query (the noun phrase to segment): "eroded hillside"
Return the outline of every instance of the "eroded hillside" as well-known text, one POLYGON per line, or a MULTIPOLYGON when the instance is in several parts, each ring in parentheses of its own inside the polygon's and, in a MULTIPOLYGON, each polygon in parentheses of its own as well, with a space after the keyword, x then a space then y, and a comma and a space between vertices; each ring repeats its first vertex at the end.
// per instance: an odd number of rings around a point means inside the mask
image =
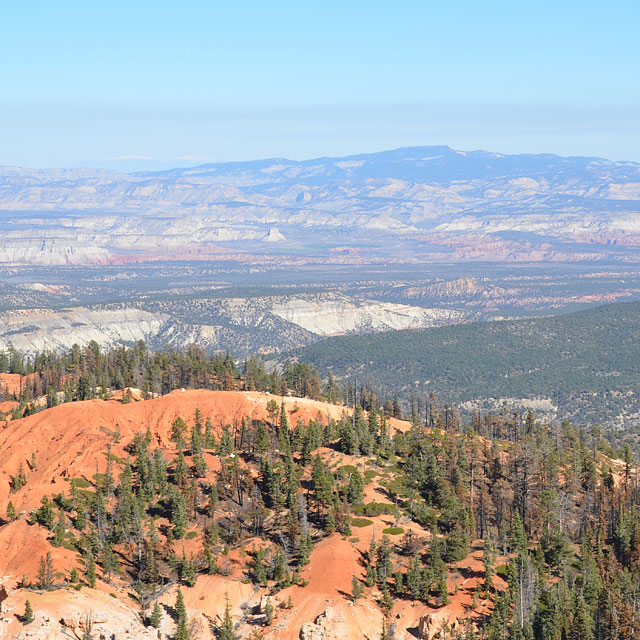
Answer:
POLYGON ((436 398, 411 422, 398 421, 371 396, 362 397, 354 411, 340 405, 255 392, 182 390, 144 401, 138 390, 126 389, 113 399, 70 402, 5 422, 0 433, 0 628, 4 637, 43 640, 91 635, 139 638, 241 638, 327 639, 348 638, 499 638, 506 628, 537 640, 560 638, 560 632, 592 633, 596 617, 620 639, 637 632, 633 604, 639 519, 633 496, 636 470, 628 453, 621 462, 598 439, 587 440, 569 425, 551 429, 530 415, 478 416, 465 428, 453 407, 439 405, 436 398))
POLYGON ((164 300, 148 302, 49 309, 17 309, 0 313, 0 350, 12 348, 24 353, 68 350, 74 343, 84 346, 93 340, 107 346, 146 340, 152 348, 185 348, 194 343, 209 350, 230 350, 237 355, 252 353, 274 353, 310 344, 328 335, 358 334, 397 329, 432 327, 469 321, 475 317, 474 313, 450 308, 428 308, 357 298, 337 293, 317 293, 283 296, 271 296, 244 298, 201 298, 164 300))

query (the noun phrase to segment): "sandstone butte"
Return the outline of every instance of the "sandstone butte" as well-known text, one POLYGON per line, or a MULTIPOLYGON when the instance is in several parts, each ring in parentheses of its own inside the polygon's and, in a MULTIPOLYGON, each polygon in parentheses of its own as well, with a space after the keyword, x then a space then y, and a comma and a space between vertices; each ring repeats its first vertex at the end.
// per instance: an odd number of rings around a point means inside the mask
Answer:
MULTIPOLYGON (((119 435, 111 453, 121 458, 128 458, 125 448, 139 432, 151 431, 154 446, 174 451, 170 436, 172 422, 179 415, 190 423, 197 408, 220 431, 223 425, 238 423, 242 418, 267 419, 267 403, 275 396, 256 392, 177 390, 167 395, 143 401, 93 400, 59 405, 24 418, 0 423, 0 513, 3 517, 10 499, 19 513, 18 519, 0 526, 0 639, 58 640, 64 638, 82 638, 88 615, 93 622, 93 638, 157 639, 157 631, 142 624, 130 585, 116 579, 109 584, 99 579, 95 589, 63 588, 42 593, 17 587, 22 576, 34 582, 40 557, 50 550, 56 571, 66 575, 78 564, 76 552, 49 544, 50 532, 27 521, 43 496, 68 491, 70 478, 91 479, 106 469, 106 448, 119 435), (10 494, 9 480, 22 465, 29 479, 25 487, 10 494), (35 621, 24 627, 19 620, 28 598, 35 612, 35 621)), ((222 619, 227 596, 236 621, 244 620, 235 630, 239 638, 248 638, 257 630, 267 639, 296 640, 379 639, 384 616, 371 593, 353 603, 350 598, 352 575, 364 576, 361 555, 375 534, 379 539, 383 528, 393 525, 393 516, 371 517, 374 524, 355 530, 350 540, 336 533, 315 543, 310 564, 301 572, 308 585, 287 587, 271 598, 277 612, 272 627, 259 627, 246 612, 264 606, 267 591, 242 581, 247 556, 245 550, 262 541, 249 539, 229 552, 230 572, 228 576, 200 574, 195 587, 182 587, 195 640, 214 639, 214 625, 222 619), (284 608, 290 596, 293 608, 284 608)), ((455 625, 469 613, 474 591, 483 574, 481 543, 475 542, 470 553, 449 576, 450 604, 436 609, 408 600, 396 600, 388 620, 395 625, 396 639, 435 638, 444 624, 455 625)), ((339 419, 348 408, 306 399, 286 397, 284 401, 292 426, 301 421, 339 419)), ((359 461, 327 448, 319 451, 330 467, 359 461)), ((366 486, 366 501, 389 502, 374 481, 366 486)), ((174 542, 177 553, 201 550, 195 539, 174 542)), ((176 626, 165 612, 160 630, 162 638, 171 638, 176 626)), ((170 609, 176 601, 175 585, 159 597, 160 604, 170 609)), ((212 452, 205 455, 210 471, 219 468, 219 462, 212 452)), ((402 525, 422 536, 429 534, 412 522, 402 525)), ((405 430, 409 423, 391 419, 391 428, 405 430)), ((474 615, 486 613, 486 604, 481 601, 474 615)))

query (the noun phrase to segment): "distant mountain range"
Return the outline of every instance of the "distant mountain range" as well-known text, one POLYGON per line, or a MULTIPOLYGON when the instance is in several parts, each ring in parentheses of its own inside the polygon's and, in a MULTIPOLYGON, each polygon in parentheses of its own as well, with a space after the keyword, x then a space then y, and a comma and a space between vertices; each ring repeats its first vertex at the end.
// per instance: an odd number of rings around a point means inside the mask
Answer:
POLYGON ((418 262, 425 259, 556 260, 600 259, 637 261, 640 241, 640 164, 594 158, 541 155, 505 155, 481 151, 466 152, 442 146, 404 148, 372 154, 298 161, 281 159, 213 164, 154 172, 124 173, 102 170, 0 168, 0 263, 95 264, 152 259, 234 257, 268 253, 290 261, 290 249, 322 261, 382 260, 392 258, 418 262))

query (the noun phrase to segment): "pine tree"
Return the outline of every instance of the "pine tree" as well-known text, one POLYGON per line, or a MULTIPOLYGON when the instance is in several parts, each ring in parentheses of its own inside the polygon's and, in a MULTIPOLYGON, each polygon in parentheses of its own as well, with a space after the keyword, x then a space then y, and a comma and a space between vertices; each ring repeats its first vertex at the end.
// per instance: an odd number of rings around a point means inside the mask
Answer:
POLYGON ((54 537, 52 541, 53 546, 59 547, 63 545, 65 541, 66 523, 66 518, 63 509, 60 508, 57 523, 54 528, 54 537))
POLYGON ((457 562, 465 558, 468 552, 468 542, 464 530, 460 524, 457 524, 447 536, 446 541, 446 550, 444 558, 446 562, 457 562))
POLYGON ((526 533, 522 521, 519 510, 515 509, 513 515, 509 535, 509 542, 512 552, 518 553, 526 550, 528 542, 526 533))
POLYGON ((170 440, 175 442, 178 449, 181 450, 185 448, 185 435, 187 431, 187 424, 181 417, 177 417, 172 424, 172 429, 171 433, 170 440))
POLYGON ((51 553, 47 551, 47 555, 41 557, 37 574, 37 578, 38 586, 42 589, 50 589, 53 584, 54 576, 54 572, 53 561, 51 557, 51 553))
POLYGON ((218 492, 216 484, 212 483, 210 487, 207 508, 207 513, 210 518, 214 518, 215 512, 218 502, 218 492))
POLYGON ((447 605, 449 602, 449 597, 447 584, 446 580, 446 576, 444 570, 439 573, 437 584, 436 593, 440 597, 442 605, 447 605))
POLYGON ((175 606, 176 618, 176 632, 174 636, 174 640, 190 640, 190 635, 188 625, 188 619, 182 591, 178 589, 175 606))
POLYGON ((264 610, 265 618, 265 622, 266 626, 270 626, 273 622, 274 614, 274 607, 271 602, 271 598, 267 598, 267 601, 264 610))
POLYGON ((258 547, 253 554, 253 563, 250 571, 252 582, 266 587, 267 582, 266 569, 265 571, 264 560, 265 555, 263 547, 258 547))
POLYGON ((394 590, 397 595, 402 595, 404 592, 404 575, 399 568, 394 574, 394 590))
POLYGON ((407 589, 414 599, 419 599, 421 595, 421 575, 420 560, 418 554, 416 553, 409 562, 406 578, 407 585, 407 589))
POLYGON ((191 450, 193 455, 200 455, 202 452, 203 443, 202 428, 202 415, 199 409, 196 408, 194 420, 194 425, 192 429, 191 444, 191 450))
POLYGON ((181 539, 185 535, 188 525, 188 516, 184 497, 179 492, 174 491, 172 495, 171 506, 171 520, 173 536, 177 539, 181 539))
POLYGON ((58 405, 58 399, 56 390, 53 386, 49 386, 47 390, 46 399, 47 405, 47 409, 58 405))
POLYGON ((162 621, 162 611, 160 606, 158 602, 156 601, 149 619, 149 623, 154 629, 159 629, 162 621))
POLYGON ((347 500, 352 504, 361 501, 364 495, 364 481, 358 469, 355 469, 351 475, 347 488, 347 500))
POLYGON ((96 584, 96 567, 94 557, 92 552, 90 551, 86 561, 85 578, 88 584, 91 588, 95 588, 96 584))
POLYGON ((311 535, 308 531, 304 532, 300 535, 299 548, 298 566, 304 566, 309 563, 310 559, 311 552, 313 547, 313 543, 311 535))
POLYGON ((354 601, 360 598, 363 594, 364 588, 355 574, 352 578, 352 596, 354 601))
POLYGON ((584 599, 581 595, 576 595, 573 607, 573 613, 569 636, 569 640, 593 640, 594 636, 594 624, 593 619, 589 612, 587 605, 584 599))
POLYGON ((34 518, 36 522, 44 526, 49 530, 53 529, 55 521, 55 516, 53 507, 47 495, 41 499, 41 505, 34 513, 34 518))
POLYGON ((180 488, 184 490, 187 484, 188 474, 188 470, 183 452, 179 451, 176 461, 175 469, 174 474, 175 484, 180 488))
POLYGON ((14 505, 12 501, 9 501, 6 512, 6 519, 9 521, 14 521, 17 517, 17 513, 14 505))
POLYGON ((263 453, 269 450, 270 446, 269 439, 269 435, 265 423, 261 420, 258 424, 255 440, 254 448, 257 453, 263 453))
POLYGON ((34 621, 34 613, 30 601, 27 599, 25 603, 25 609, 24 613, 22 617, 22 624, 27 625, 34 621))
POLYGON ((192 552, 190 558, 188 559, 183 555, 180 567, 180 578, 186 585, 191 587, 195 586, 197 579, 195 564, 193 557, 193 553, 192 552))
POLYGON ((388 616, 393 606, 393 600, 389 592, 388 585, 385 583, 382 588, 382 597, 379 602, 380 606, 384 612, 386 617, 388 616))
POLYGON ((280 419, 278 433, 278 438, 280 451, 287 452, 291 450, 291 444, 289 423, 288 416, 285 405, 283 400, 281 405, 280 414, 280 419))
POLYGON ((483 564, 485 572, 484 589, 486 594, 489 595, 493 588, 494 560, 494 547, 490 538, 487 538, 484 543, 483 556, 483 564))
POLYGON ((237 640, 234 632, 234 626, 233 619, 230 612, 230 604, 228 594, 225 595, 226 603, 224 616, 221 627, 220 626, 219 640, 237 640))
POLYGON ((103 574, 107 582, 111 581, 112 574, 118 572, 119 565, 117 557, 108 543, 105 542, 102 555, 102 564, 103 574))
POLYGON ((205 432, 204 437, 204 448, 211 449, 216 449, 217 445, 215 434, 214 436, 211 420, 209 417, 206 420, 205 432))
POLYGON ((223 431, 221 437, 218 447, 218 453, 223 456, 230 455, 233 451, 233 441, 230 430, 230 425, 226 424, 223 428, 223 431))

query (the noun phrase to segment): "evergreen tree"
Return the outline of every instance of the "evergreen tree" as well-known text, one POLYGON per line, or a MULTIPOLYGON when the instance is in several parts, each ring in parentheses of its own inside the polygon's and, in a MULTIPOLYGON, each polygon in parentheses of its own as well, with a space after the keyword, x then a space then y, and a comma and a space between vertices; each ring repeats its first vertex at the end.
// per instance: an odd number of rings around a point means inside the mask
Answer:
POLYGON ((230 430, 230 425, 226 424, 223 428, 223 431, 221 437, 218 447, 218 451, 219 455, 226 456, 230 455, 233 451, 233 441, 230 430))
POLYGON ((298 566, 302 567, 308 564, 310 560, 311 550, 312 552, 313 544, 312 539, 310 534, 307 530, 300 535, 299 547, 298 566))
POLYGON ((485 573, 484 586, 485 593, 489 595, 493 588, 494 560, 495 549, 490 538, 487 538, 484 543, 483 556, 483 564, 485 573))
POLYGON ((234 632, 234 626, 233 619, 231 613, 229 598, 227 593, 226 597, 226 601, 224 617, 220 628, 219 637, 220 640, 236 640, 236 636, 234 632))
POLYGON ((268 451, 270 447, 268 431, 264 421, 260 420, 257 427, 254 448, 257 453, 263 453, 268 451))
POLYGON ((560 640, 562 628, 560 624, 560 613, 558 599, 556 591, 554 587, 546 587, 540 594, 537 608, 534 617, 534 629, 536 640, 560 640))
POLYGON ((273 622, 274 614, 274 607, 271 602, 271 598, 267 598, 267 601, 264 610, 265 618, 265 622, 266 626, 270 626, 273 622))
POLYGON ((449 602, 449 598, 448 589, 447 585, 445 572, 441 571, 438 577, 436 589, 436 594, 441 600, 442 605, 447 605, 449 602))
POLYGON ((361 501, 364 495, 364 480, 358 469, 356 468, 351 475, 349 481, 346 494, 347 495, 347 499, 351 504, 361 501))
POLYGON ((254 584, 258 584, 265 587, 267 583, 267 578, 264 563, 265 554, 263 547, 258 547, 253 553, 253 559, 250 572, 251 579, 254 584))
POLYGON ((217 445, 216 439, 213 430, 211 420, 208 416, 205 425, 204 443, 204 447, 208 449, 216 449, 217 445))
POLYGON ((103 574, 107 582, 111 581, 112 574, 118 572, 119 564, 117 556, 113 551, 110 544, 106 543, 105 542, 102 554, 102 566, 103 574))
POLYGON ((182 591, 178 589, 175 606, 176 618, 176 632, 174 636, 174 640, 190 640, 190 635, 188 625, 188 619, 182 591))
POLYGON ((191 442, 191 450, 193 455, 201 455, 203 446, 202 423, 202 415, 198 407, 195 412, 194 425, 192 429, 191 442))
POLYGON ((17 513, 14 505, 12 501, 9 501, 7 507, 6 514, 6 518, 8 521, 12 521, 16 519, 17 517, 17 513))
POLYGON ((55 516, 53 507, 47 495, 41 499, 41 505, 34 513, 34 517, 35 521, 50 530, 53 528, 55 521, 55 516))
POLYGON ((172 495, 171 504, 171 520, 173 536, 177 539, 181 539, 185 535, 188 525, 188 518, 186 504, 184 497, 178 492, 174 490, 172 495))
POLYGON ((360 598, 363 594, 364 588, 355 574, 352 578, 352 596, 354 601, 360 598))
POLYGON ((47 552, 46 555, 41 557, 36 579, 39 587, 45 590, 50 589, 53 585, 54 576, 55 576, 52 557, 50 552, 47 552))
POLYGON ((569 640, 593 640, 595 636, 594 633, 594 622, 586 603, 582 595, 576 595, 574 601, 571 625, 570 624, 569 640))
POLYGON ((63 545, 65 541, 66 525, 66 518, 63 509, 59 510, 58 520, 54 528, 54 537, 52 541, 53 546, 59 547, 63 545))
POLYGON ((278 438, 280 451, 287 452, 291 450, 290 432, 288 416, 285 406, 284 400, 281 405, 280 414, 280 419, 278 433, 278 438))
POLYGON ((187 432, 187 425, 185 421, 180 417, 176 417, 172 424, 172 428, 171 433, 170 440, 176 443, 176 447, 180 450, 185 449, 185 436, 187 432))
POLYGON ((89 586, 94 589, 96 585, 96 567, 94 557, 92 552, 90 551, 86 560, 85 577, 89 586))
POLYGON ((160 606, 158 602, 156 601, 153 608, 151 615, 149 619, 149 623, 154 629, 159 629, 162 621, 162 611, 160 606))
POLYGON ((214 518, 215 512, 218 502, 218 492, 216 484, 212 483, 209 490, 209 494, 207 506, 207 513, 210 518, 214 518))
POLYGON ((509 536, 509 543, 512 551, 518 553, 526 550, 528 542, 526 533, 522 521, 519 510, 515 509, 513 514, 509 536))
POLYGON ((22 624, 27 625, 34 621, 34 613, 30 601, 27 599, 25 602, 25 609, 24 613, 22 617, 22 624))
POLYGON ((463 527, 458 523, 447 536, 446 539, 446 550, 444 558, 445 562, 457 562, 465 558, 468 552, 468 542, 463 527))

